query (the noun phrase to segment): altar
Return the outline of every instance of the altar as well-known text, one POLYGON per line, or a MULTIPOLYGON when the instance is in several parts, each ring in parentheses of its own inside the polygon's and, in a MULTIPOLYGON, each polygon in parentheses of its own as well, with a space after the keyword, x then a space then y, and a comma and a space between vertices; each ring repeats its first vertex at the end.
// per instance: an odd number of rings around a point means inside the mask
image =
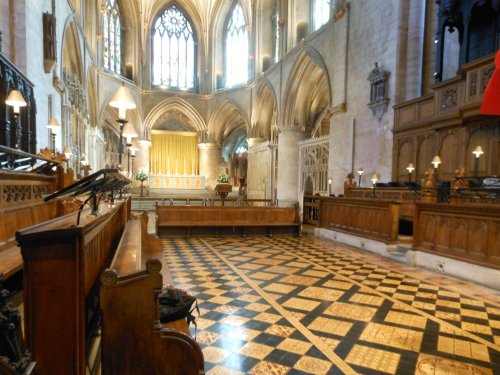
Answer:
POLYGON ((150 174, 149 179, 149 189, 181 189, 200 190, 204 190, 206 186, 206 180, 205 176, 195 175, 158 175, 150 174))

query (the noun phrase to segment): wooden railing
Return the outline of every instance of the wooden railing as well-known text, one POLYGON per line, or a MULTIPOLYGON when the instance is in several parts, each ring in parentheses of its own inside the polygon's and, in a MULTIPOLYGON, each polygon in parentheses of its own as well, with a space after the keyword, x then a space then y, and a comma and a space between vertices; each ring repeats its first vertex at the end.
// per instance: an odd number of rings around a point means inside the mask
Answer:
POLYGON ((421 203, 417 203, 416 207, 413 243, 414 249, 482 265, 487 267, 500 269, 500 206, 472 204, 452 205, 421 203))
POLYGON ((377 200, 325 197, 320 197, 320 215, 319 224, 320 228, 335 230, 380 241, 387 243, 397 242, 399 227, 400 202, 377 200))

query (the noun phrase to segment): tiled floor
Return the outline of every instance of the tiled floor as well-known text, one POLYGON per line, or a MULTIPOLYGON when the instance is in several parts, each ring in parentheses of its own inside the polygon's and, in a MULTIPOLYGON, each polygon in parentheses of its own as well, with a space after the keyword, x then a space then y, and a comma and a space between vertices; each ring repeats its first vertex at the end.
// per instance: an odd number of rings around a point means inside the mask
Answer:
POLYGON ((201 314, 198 319, 197 340, 202 347, 208 374, 320 374, 353 373, 376 374, 500 374, 500 298, 498 293, 464 282, 408 267, 327 241, 308 237, 246 238, 164 239, 165 255, 177 287, 189 290, 197 296, 201 314))

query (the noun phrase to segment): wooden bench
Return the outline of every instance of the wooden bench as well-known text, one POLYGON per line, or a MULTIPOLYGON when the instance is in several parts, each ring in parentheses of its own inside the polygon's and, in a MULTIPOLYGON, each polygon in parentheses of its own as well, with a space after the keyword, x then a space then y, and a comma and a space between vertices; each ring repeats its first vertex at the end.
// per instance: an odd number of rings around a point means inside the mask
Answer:
POLYGON ((158 296, 165 281, 173 285, 173 282, 164 259, 162 245, 159 237, 147 235, 147 213, 143 213, 139 219, 132 219, 127 223, 119 245, 110 267, 101 274, 101 288, 100 292, 102 325, 101 330, 101 344, 102 374, 150 374, 195 375, 204 374, 204 361, 202 352, 198 344, 190 336, 186 321, 180 320, 162 325, 159 322, 158 296))
POLYGON ((300 237, 301 226, 297 207, 259 207, 247 206, 229 207, 207 206, 164 206, 156 205, 157 231, 158 235, 170 236, 213 235, 231 234, 252 235, 294 234, 300 237))

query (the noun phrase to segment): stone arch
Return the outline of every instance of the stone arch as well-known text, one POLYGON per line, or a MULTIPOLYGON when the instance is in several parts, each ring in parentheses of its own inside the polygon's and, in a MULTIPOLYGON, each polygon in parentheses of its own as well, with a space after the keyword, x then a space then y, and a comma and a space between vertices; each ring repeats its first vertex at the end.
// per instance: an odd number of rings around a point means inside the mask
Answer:
POLYGON ((200 138, 202 138, 206 132, 206 126, 205 122, 197 110, 188 102, 178 97, 173 97, 165 100, 158 104, 149 112, 144 121, 144 126, 145 138, 149 138, 150 132, 159 121, 166 120, 168 117, 170 112, 174 111, 182 114, 189 121, 185 124, 190 128, 190 130, 198 133, 200 138))
POLYGON ((84 69, 82 63, 83 59, 82 56, 81 47, 82 39, 78 29, 73 19, 73 16, 69 16, 65 23, 62 41, 60 73, 61 78, 64 70, 69 70, 79 78, 81 84, 84 82, 84 69))
POLYGON ((282 125, 288 127, 304 127, 310 131, 325 108, 330 107, 332 98, 329 74, 325 63, 318 51, 309 46, 305 46, 300 53, 295 62, 294 66, 286 84, 285 95, 282 102, 282 125))
POLYGON ((251 126, 252 128, 249 135, 255 138, 265 138, 269 140, 271 137, 271 128, 276 119, 275 119, 277 108, 276 94, 272 85, 268 80, 264 80, 260 85, 257 91, 254 105, 252 109, 251 126))
POLYGON ((222 143, 227 136, 231 134, 235 129, 243 127, 248 135, 250 132, 250 125, 247 117, 241 109, 237 105, 226 100, 223 102, 213 111, 208 123, 208 138, 218 143, 222 143))

